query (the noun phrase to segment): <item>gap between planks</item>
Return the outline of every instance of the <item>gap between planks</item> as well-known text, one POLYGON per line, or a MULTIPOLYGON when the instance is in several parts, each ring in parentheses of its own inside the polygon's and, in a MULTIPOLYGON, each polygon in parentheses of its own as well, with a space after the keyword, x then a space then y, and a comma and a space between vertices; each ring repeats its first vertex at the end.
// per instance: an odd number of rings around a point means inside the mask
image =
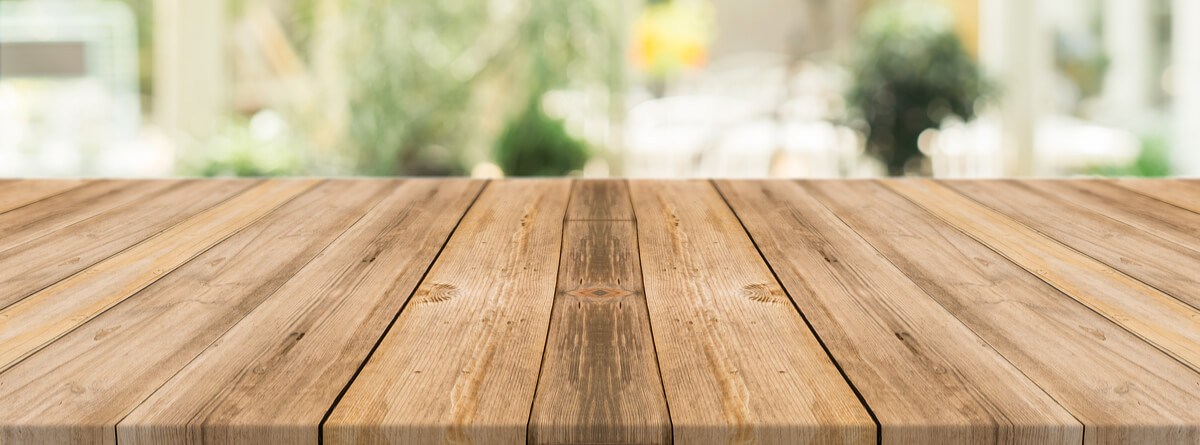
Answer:
POLYGON ((1184 245, 1134 227, 1103 212, 1082 206, 1078 202, 1090 198, 1087 194, 1066 200, 1060 195, 1072 193, 1071 189, 1055 188, 1058 181, 1048 181, 1035 188, 1038 183, 1018 182, 1011 180, 969 181, 952 180, 939 182, 944 186, 1021 224, 1048 239, 1070 248, 1079 255, 1103 264, 1163 293, 1171 296, 1195 309, 1200 307, 1200 279, 1181 271, 1200 271, 1200 253, 1184 245), (1049 196, 1056 191, 1060 196, 1049 196))
POLYGON ((555 300, 529 423, 528 444, 667 444, 671 442, 670 421, 653 343, 643 289, 635 226, 627 187, 623 181, 601 180, 575 180, 565 220, 555 300))
MULTIPOLYGON (((357 377, 358 373, 362 372, 363 368, 365 367, 371 356, 383 341, 387 334, 395 323, 401 316, 401 314, 404 310, 404 307, 408 307, 406 302, 405 305, 398 311, 396 316, 392 320, 392 324, 389 324, 385 331, 385 334, 380 335, 371 351, 368 355, 362 362, 359 367, 355 372, 354 376, 357 377)), ((345 394, 347 390, 349 390, 353 383, 353 378, 350 382, 343 386, 342 391, 337 397, 338 397, 333 404, 331 404, 325 415, 325 416, 319 424, 322 428, 325 422, 337 406, 338 402, 345 394)), ((591 221, 600 224, 608 225, 609 224, 613 224, 618 221, 627 221, 624 219, 616 219, 600 218, 596 219, 592 218, 581 218, 574 221, 591 221)), ((771 269, 771 273, 778 281, 778 275, 768 261, 766 261, 764 256, 760 247, 755 242, 754 246, 763 262, 771 269)), ((430 271, 433 269, 434 265, 437 261, 436 257, 434 260, 429 261, 429 264, 425 270, 424 275, 417 282, 424 282, 430 271)), ((548 324, 547 329, 547 338, 543 347, 542 358, 543 362, 549 346, 548 332, 551 328, 548 324)), ((441 251, 445 249, 447 244, 449 243, 448 239, 454 235, 447 235, 447 241, 444 241, 438 251, 437 257, 441 257, 441 251)), ((562 256, 562 249, 566 248, 561 244, 566 242, 565 238, 560 240, 560 256, 559 260, 561 268, 561 262, 566 261, 562 256)), ((828 349, 821 340, 819 334, 816 339, 820 342, 822 347, 825 351, 826 355, 832 359, 832 355, 830 354, 828 349)), ((720 196, 726 207, 730 208, 732 207, 725 196, 722 194, 720 196)), ((749 230, 746 228, 744 223, 743 223, 738 216, 738 222, 741 226, 742 230, 749 234, 749 230)), ((635 254, 640 257, 644 254, 640 252, 640 241, 634 241, 638 246, 638 253, 635 254)), ((564 216, 564 221, 563 223, 564 227, 570 223, 569 216, 564 216)), ((874 418, 874 413, 870 413, 876 424, 876 431, 879 431, 878 426, 878 420, 874 418)), ((457 224, 462 222, 462 218, 466 217, 461 215, 459 221, 455 226, 453 232, 457 232, 457 224)), ((530 419, 526 426, 528 429, 532 423, 532 413, 529 418, 530 419)), ((856 394, 865 407, 866 405, 862 398, 862 394, 856 394)), ((662 384, 665 390, 665 383, 661 377, 661 369, 660 372, 660 384, 662 384)), ((842 372, 843 379, 846 377, 844 372, 838 365, 838 371, 842 372)), ((535 384, 535 399, 536 397, 537 388, 541 385, 535 384)), ((846 382, 852 386, 854 385, 847 377, 846 382)), ((811 330, 811 325, 806 319, 805 322, 811 330)), ((568 203, 568 207, 575 201, 571 199, 568 203)), ((657 347, 655 347, 655 351, 656 363, 657 361, 657 347)), ((995 249, 982 243, 981 244, 986 246, 990 249, 995 249)), ((1037 276, 1033 271, 1028 272, 1037 276)), ((539 367, 539 372, 541 372, 542 367, 539 367)), ((635 222, 635 232, 637 231, 635 222)), ((714 183, 710 182, 710 186, 714 183)), ((803 319, 803 314, 800 315, 803 319)), ((857 389, 852 388, 857 392, 857 389)), ((531 403, 531 410, 532 408, 532 401, 531 403)), ((471 207, 474 207, 472 203, 471 207)), ((969 232, 967 235, 970 236, 969 232)))
POLYGON ((158 437, 233 437, 253 443, 319 443, 322 422, 339 400, 408 301, 421 276, 426 273, 466 209, 482 187, 480 181, 412 179, 389 191, 389 195, 269 297, 131 414, 118 428, 124 443, 165 443, 158 437), (239 381, 239 385, 228 389, 218 382, 239 381))
POLYGON ((1155 443, 1160 444, 1193 444, 1200 440, 1200 401, 1194 391, 1200 388, 1200 374, 1018 266, 985 245, 873 181, 803 181, 801 186, 819 200, 945 307, 963 321, 1084 424, 1087 444, 1155 443))
POLYGON ((1110 181, 1119 186, 1135 192, 1184 209, 1200 214, 1200 180, 1192 179, 1161 180, 1139 179, 1119 179, 1110 181))
POLYGON ((999 442, 1011 439, 1019 442, 1073 444, 1081 440, 1082 425, 1054 400, 966 325, 926 293, 843 221, 793 183, 781 181, 718 181, 721 190, 801 313, 812 323, 814 332, 823 340, 880 424, 882 444, 985 442, 999 442))
POLYGON ((1034 230, 933 180, 887 180, 880 183, 980 242, 1059 290, 1196 370, 1200 371, 1200 312, 1172 296, 1143 283, 1034 230))
MULTIPOLYGON (((861 391, 847 375, 844 368, 830 351, 825 342, 817 332, 808 318, 796 303, 793 297, 786 289, 782 289, 805 324, 815 337, 825 354, 835 367, 841 376, 847 383, 852 391, 875 425, 876 438, 875 443, 879 445, 883 444, 882 433, 882 426, 877 415, 867 402, 861 391)), ((776 282, 781 282, 779 276, 774 267, 763 253, 761 248, 730 201, 727 195, 718 185, 716 180, 710 179, 709 182, 717 192, 738 221, 742 230, 750 240, 760 257, 767 266, 776 282)))
MULTIPOLYGON (((269 287, 270 281, 254 281, 267 265, 260 261, 246 263, 241 259, 257 260, 277 238, 290 238, 297 245, 304 245, 295 230, 313 229, 308 223, 322 218, 307 218, 299 224, 274 226, 255 220, 232 235, 137 293, 135 298, 127 298, 0 374, 0 386, 5 392, 2 397, 21 409, 4 413, 3 439, 32 443, 112 443, 115 439, 114 423, 177 369, 162 361, 179 363, 181 350, 204 348, 214 330, 218 335, 225 329, 196 316, 198 312, 236 311, 246 304, 239 304, 230 284, 253 289, 269 287), (218 278, 223 270, 242 275, 230 283, 222 283, 218 278), (44 396, 59 390, 62 381, 70 381, 70 395, 44 396), (245 249, 254 253, 224 261, 245 249), (128 359, 135 354, 139 360, 128 359)), ((284 204, 294 216, 307 210, 307 197, 284 204)), ((280 214, 272 211, 263 217, 269 222, 280 214)), ((291 256, 283 255, 281 259, 294 261, 291 256)))
POLYGON ((0 239, 0 256, 5 251, 51 234, 66 227, 72 226, 139 199, 146 199, 172 185, 176 181, 168 180, 97 180, 7 212, 0 212, 0 233, 4 234, 0 239))
POLYGON ((168 188, 153 193, 139 202, 127 203, 6 250, 0 258, 0 309, 132 248, 157 235, 233 198, 261 181, 253 180, 183 180, 173 182, 168 188), (69 253, 64 260, 63 252, 69 253))
MULTIPOLYGON (((325 429, 326 423, 339 403, 383 341, 387 334, 392 328, 418 289, 414 289, 403 305, 371 348, 351 377, 343 387, 327 410, 319 423, 318 438, 318 445, 324 445, 325 429)), ((465 207, 439 248, 434 258, 429 262, 417 283, 423 283, 427 278, 430 271, 441 256, 450 240, 457 231, 466 215, 475 204, 482 193, 488 186, 492 184, 493 180, 487 179, 472 198, 469 204, 465 207)))
POLYGON ((709 181, 636 181, 630 183, 638 223, 639 241, 647 295, 662 378, 671 412, 674 441, 681 443, 720 443, 747 441, 763 443, 875 443, 879 428, 788 298, 729 207, 709 181))
POLYGON ((306 191, 318 182, 286 180, 264 182, 85 269, 51 285, 0 310, 0 370, 5 369, 131 296, 278 207, 306 191), (112 283, 114 275, 120 278, 116 284, 112 283))
POLYGON ((89 183, 89 180, 42 179, 8 179, 0 183, 0 214, 7 212, 68 191, 89 183))
POLYGON ((324 443, 430 443, 445 440, 499 441, 524 442, 545 342, 561 245, 562 225, 571 184, 562 181, 522 180, 492 182, 471 208, 414 295, 324 424, 324 443))

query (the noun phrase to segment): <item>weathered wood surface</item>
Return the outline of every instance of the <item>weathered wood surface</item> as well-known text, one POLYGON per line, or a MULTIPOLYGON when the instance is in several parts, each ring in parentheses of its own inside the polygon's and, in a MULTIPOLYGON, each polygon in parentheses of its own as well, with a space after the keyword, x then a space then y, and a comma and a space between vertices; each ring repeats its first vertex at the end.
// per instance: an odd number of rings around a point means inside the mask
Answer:
POLYGON ((567 211, 567 220, 577 221, 592 220, 607 220, 630 221, 634 219, 632 204, 630 200, 628 187, 626 182, 621 180, 589 180, 575 182, 567 211))
POLYGON ((1183 180, 1156 180, 1134 179, 1123 179, 1114 182, 1120 186, 1176 206, 1195 212, 1200 212, 1200 180, 1195 179, 1183 180))
POLYGON ((402 183, 380 182, 388 195, 271 296, 252 311, 145 402, 118 426, 122 443, 168 444, 175 443, 318 444, 320 435, 317 426, 397 314, 483 184, 478 181, 407 180, 402 183))
POLYGON ((949 187, 1077 251, 1129 276, 1167 293, 1196 308, 1200 308, 1200 263, 1200 252, 1105 215, 1103 211, 1089 209, 1075 205, 1078 200, 1087 199, 1050 185, 1044 191, 1031 184, 1025 184, 1011 180, 999 181, 947 181, 949 187))
POLYGON ((1196 369, 1200 370, 1200 311, 1180 300, 1052 239, 937 182, 926 180, 885 181, 887 186, 938 217, 948 222, 1076 300, 1196 369))
POLYGON ((333 410, 324 427, 324 444, 368 443, 524 443, 547 334, 562 243, 562 227, 571 186, 570 181, 520 180, 492 183, 470 209, 442 253, 401 314, 333 410))
POLYGON ((810 181, 802 186, 929 294, 987 342, 1084 424, 1087 444, 1156 443, 1200 443, 1200 413, 1192 408, 1200 404, 1200 375, 1086 307, 1060 294, 1057 290, 965 234, 876 183, 867 181, 810 181))
POLYGON ((568 208, 554 307, 529 427, 530 444, 661 444, 670 443, 670 425, 653 343, 642 282, 636 230, 628 192, 621 181, 588 181, 575 183, 568 208))
POLYGON ((631 185, 649 311, 674 433, 674 440, 683 444, 754 443, 805 443, 822 444, 875 442, 875 424, 780 286, 735 217, 711 184, 705 181, 634 181, 631 185))
POLYGON ((0 213, 0 233, 5 234, 0 240, 0 252, 41 237, 90 218, 104 211, 133 201, 150 197, 161 190, 173 185, 175 181, 165 180, 97 180, 86 184, 7 212, 0 213))
POLYGON ((212 248, 150 286, 0 374, 0 407, 1 443, 57 444, 61 443, 108 444, 116 442, 116 424, 290 278, 381 198, 385 183, 330 182, 318 186, 212 248))
POLYGON ((386 180, 0 180, 0 444, 542 443, 887 443, 1200 444, 1200 281, 1200 182, 1194 180, 862 181, 386 180))
POLYGON ((1200 214, 1135 192, 1117 185, 1110 181, 1098 180, 1031 180, 1024 183, 1035 189, 1045 192, 1057 200, 1069 202, 1120 222, 1133 226, 1140 230, 1196 251, 1200 251, 1200 214))
POLYGON ((176 181, 167 189, 152 193, 136 201, 104 212, 93 217, 3 251, 0 257, 0 308, 6 307, 34 293, 95 264, 244 191, 256 183, 251 181, 219 181, 176 181))
POLYGON ((29 179, 25 180, 5 180, 0 183, 0 212, 6 212, 64 192, 87 183, 87 181, 79 180, 50 180, 29 179))
POLYGON ((880 424, 883 444, 1016 443, 1071 444, 1082 440, 1082 426, 1041 389, 920 288, 836 216, 794 182, 719 181, 721 189, 790 295, 873 411, 880 424))
POLYGON ((260 184, 229 200, 198 214, 119 253, 103 260, 34 294, 0 310, 0 369, 7 367, 148 286, 173 270, 314 185, 315 180, 275 180, 260 184))

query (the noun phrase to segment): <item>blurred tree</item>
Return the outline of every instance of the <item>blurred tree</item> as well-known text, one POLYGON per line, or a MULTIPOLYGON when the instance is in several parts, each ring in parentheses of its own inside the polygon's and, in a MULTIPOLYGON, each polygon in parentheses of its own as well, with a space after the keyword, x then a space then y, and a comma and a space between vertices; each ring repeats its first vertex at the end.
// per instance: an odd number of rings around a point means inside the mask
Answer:
POLYGON ((596 20, 601 14, 596 5, 587 1, 574 2, 553 1, 533 5, 535 9, 547 9, 535 14, 529 15, 521 29, 522 41, 535 42, 517 63, 528 64, 525 91, 528 97, 523 108, 515 117, 509 120, 493 145, 493 157, 504 172, 511 176, 560 176, 582 168, 589 156, 585 144, 567 133, 563 121, 547 115, 541 107, 542 96, 549 90, 569 85, 574 74, 569 68, 587 57, 588 46, 586 40, 572 37, 577 32, 571 25, 587 28, 603 28, 603 23, 596 20))
POLYGON ((869 127, 866 150, 886 166, 889 175, 900 176, 923 158, 918 145, 919 135, 928 128, 938 128, 945 117, 955 115, 966 121, 974 116, 975 102, 986 94, 988 88, 979 68, 964 49, 959 39, 954 33, 950 14, 938 6, 912 0, 879 1, 868 13, 862 25, 852 66, 853 78, 847 101, 869 127))
POLYGON ((301 172, 307 147, 301 142, 294 139, 292 132, 283 117, 273 110, 263 110, 248 119, 234 115, 223 127, 217 136, 206 142, 204 150, 189 151, 190 156, 185 156, 178 160, 177 173, 189 176, 222 177, 261 177, 295 175, 301 172))
POLYGON ((561 120, 551 118, 545 114, 535 97, 529 101, 524 110, 515 118, 510 121, 496 141, 494 155, 499 166, 508 176, 560 176, 582 168, 588 159, 588 152, 585 144, 567 133, 561 120))
POLYGON ((1169 156, 1169 146, 1165 132, 1160 130, 1144 135, 1141 139, 1142 146, 1137 158, 1131 164, 1120 166, 1094 166, 1085 170, 1085 173, 1094 175, 1112 177, 1166 177, 1172 175, 1171 162, 1169 156))
POLYGON ((621 75, 613 75, 614 70, 624 71, 619 54, 611 49, 621 44, 617 35, 621 2, 594 0, 457 0, 432 2, 417 0, 345 0, 341 7, 345 23, 339 57, 343 68, 347 120, 345 149, 354 154, 355 171, 365 174, 386 175, 461 174, 483 155, 469 147, 487 147, 501 128, 491 120, 519 112, 518 125, 528 125, 528 118, 546 115, 521 112, 527 101, 512 98, 539 98, 548 89, 605 83, 616 92, 621 75))

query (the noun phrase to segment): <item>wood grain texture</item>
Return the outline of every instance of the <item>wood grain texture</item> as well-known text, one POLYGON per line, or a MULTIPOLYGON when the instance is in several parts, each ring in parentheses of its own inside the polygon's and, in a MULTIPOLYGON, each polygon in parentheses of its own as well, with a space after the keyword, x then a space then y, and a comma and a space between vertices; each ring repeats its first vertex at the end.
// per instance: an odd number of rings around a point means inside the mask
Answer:
POLYGON ((87 183, 87 180, 71 179, 24 179, 22 180, 6 180, 0 184, 0 213, 6 212, 63 192, 87 183))
POLYGON ((151 284, 214 245, 315 185, 318 180, 271 180, 258 185, 235 197, 207 210, 81 272, 56 283, 0 311, 0 370, 6 368, 151 284))
POLYGON ((1194 212, 1200 213, 1200 181, 1194 180, 1132 179, 1113 180, 1117 185, 1194 212))
POLYGON ((24 298, 187 219, 253 186, 255 181, 178 181, 166 189, 125 205, 104 212, 89 219, 7 250, 0 257, 0 310, 24 298))
MULTIPOLYGON (((593 220, 566 221, 555 299, 548 338, 529 427, 529 444, 669 444, 671 440, 670 422, 654 349, 641 279, 636 227, 633 221, 599 221, 593 220)), ((595 182, 577 182, 568 207, 590 215, 612 215, 606 208, 630 208, 629 195, 625 186, 599 189, 578 186, 595 182)))
POLYGON ((945 181, 948 187, 1088 256, 1179 299, 1195 308, 1200 307, 1200 252, 1145 232, 1109 217, 1102 213, 1077 206, 1069 199, 1056 199, 1054 190, 1041 190, 1030 184, 1009 180, 999 181, 945 181))
POLYGON ((787 443, 967 443, 1200 444, 1200 311, 1175 297, 1195 294, 1200 222, 1196 180, 942 181, 637 181, 373 179, 319 180, 122 180, 50 181, 0 179, 0 203, 19 203, 0 214, 0 444, 545 443, 787 443))
POLYGON ((1002 214, 980 204, 936 182, 928 180, 888 180, 883 184, 935 215, 963 231, 1064 293, 1187 364, 1193 369, 1200 370, 1200 312, 1172 297, 1055 241, 1002 214))
POLYGON ((573 181, 573 189, 567 212, 567 220, 633 220, 633 209, 629 199, 627 183, 623 180, 609 179, 588 179, 573 181))
POLYGON ((411 300, 326 421, 323 433, 324 444, 525 443, 528 422, 551 312, 570 181, 518 180, 490 183, 467 214, 411 300))
POLYGON ((391 182, 377 181, 362 182, 326 181, 195 258, 154 284, 0 374, 0 430, 0 443, 39 444, 116 444, 116 424, 239 320, 269 296, 390 191, 391 182))
POLYGON ((143 199, 171 186, 176 181, 166 180, 97 180, 5 213, 0 213, 0 256, 6 250, 97 215, 105 211, 138 199, 143 199))
POLYGON ((876 425, 780 287, 737 220, 710 183, 703 181, 631 181, 630 185, 637 223, 647 302, 676 444, 777 443, 795 444, 876 443, 876 425))
POLYGON ((996 349, 1084 424, 1085 444, 1200 444, 1200 375, 1020 268, 995 252, 875 182, 863 181, 804 181, 803 186, 929 294, 996 349))
POLYGON ((1069 413, 919 287, 796 183, 779 181, 717 181, 719 188, 784 286, 875 415, 881 427, 882 444, 1030 443, 1075 445, 1082 440, 1082 427, 1069 413))
POLYGON ((1200 251, 1200 213, 1193 212, 1121 187, 1108 180, 1026 180, 1021 183, 1042 191, 1058 200, 1078 205, 1151 234, 1196 251, 1200 251))
POLYGON ((483 181, 447 180, 408 180, 399 185, 389 184, 392 193, 304 268, 120 423, 118 431, 121 444, 317 444, 319 439, 319 424, 413 291, 464 212, 482 188, 483 181))

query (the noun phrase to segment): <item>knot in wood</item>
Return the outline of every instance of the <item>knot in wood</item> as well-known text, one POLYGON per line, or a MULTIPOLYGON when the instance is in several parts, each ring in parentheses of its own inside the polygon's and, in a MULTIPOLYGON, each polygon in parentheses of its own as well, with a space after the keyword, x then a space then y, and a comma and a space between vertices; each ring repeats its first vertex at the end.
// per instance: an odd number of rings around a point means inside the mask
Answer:
POLYGON ((585 299, 613 299, 623 297, 631 294, 632 292, 619 288, 605 287, 594 287, 590 288, 586 288, 578 289, 567 292, 570 295, 585 299))

